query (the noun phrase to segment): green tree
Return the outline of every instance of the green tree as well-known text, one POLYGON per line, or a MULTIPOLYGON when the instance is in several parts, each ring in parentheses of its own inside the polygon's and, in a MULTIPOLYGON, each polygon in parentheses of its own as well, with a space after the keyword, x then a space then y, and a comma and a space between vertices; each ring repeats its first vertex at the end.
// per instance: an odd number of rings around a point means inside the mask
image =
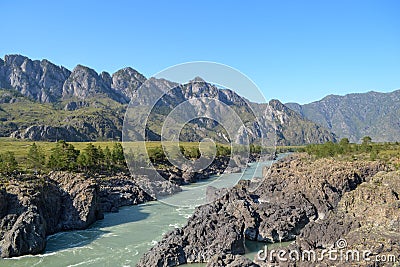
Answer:
POLYGON ((2 173, 4 175, 9 175, 17 171, 18 169, 18 163, 15 158, 14 153, 8 151, 3 154, 0 154, 0 173, 2 173))
POLYGON ((126 166, 125 158, 124 155, 123 148, 121 144, 122 143, 115 143, 112 150, 112 159, 114 164, 121 166, 126 166))
POLYGON ((104 163, 105 167, 109 170, 112 169, 112 155, 111 151, 107 145, 104 149, 103 154, 104 152, 104 163))
POLYGON ((37 146, 36 143, 33 143, 30 147, 28 151, 27 159, 29 164, 29 167, 33 169, 35 173, 42 170, 46 162, 45 155, 41 147, 37 146))
POLYGON ((341 146, 346 146, 350 144, 348 143, 350 143, 348 138, 342 138, 339 143, 341 146))
POLYGON ((362 151, 366 152, 370 152, 372 149, 372 144, 371 146, 372 140, 372 138, 368 136, 366 136, 362 138, 362 143, 361 145, 362 151))
POLYGON ((362 138, 362 144, 366 145, 371 143, 372 142, 372 138, 370 136, 366 136, 362 138))
POLYGON ((79 167, 84 168, 87 170, 96 172, 102 169, 103 162, 104 158, 104 154, 101 148, 95 146, 91 143, 89 143, 85 148, 83 152, 79 156, 77 160, 79 167))
POLYGON ((378 156, 379 151, 377 149, 373 149, 370 153, 370 160, 374 161, 375 160, 379 157, 378 156))
POLYGON ((153 163, 161 163, 165 161, 166 160, 166 156, 165 155, 162 147, 160 146, 159 146, 152 148, 148 149, 148 153, 150 161, 153 163))
POLYGON ((71 144, 66 143, 66 142, 62 140, 57 142, 56 147, 52 149, 52 151, 49 157, 48 163, 47 166, 53 170, 66 170, 73 171, 77 169, 77 159, 80 153, 80 151, 75 149, 73 145, 71 144))

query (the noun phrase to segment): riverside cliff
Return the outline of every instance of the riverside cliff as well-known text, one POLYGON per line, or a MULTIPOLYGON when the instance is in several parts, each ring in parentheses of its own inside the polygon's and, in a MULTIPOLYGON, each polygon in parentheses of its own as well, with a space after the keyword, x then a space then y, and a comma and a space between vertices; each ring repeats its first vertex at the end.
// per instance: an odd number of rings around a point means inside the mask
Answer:
MULTIPOLYGON (((52 172, 48 175, 39 177, 33 176, 23 176, 11 179, 0 191, 0 256, 4 258, 32 254, 37 254, 44 251, 46 244, 46 237, 57 232, 78 229, 85 229, 98 219, 103 219, 103 212, 116 212, 122 206, 139 204, 154 199, 136 185, 134 177, 121 174, 110 177, 88 176, 80 173, 52 172)), ((162 193, 169 194, 180 191, 179 187, 166 182, 162 193)))

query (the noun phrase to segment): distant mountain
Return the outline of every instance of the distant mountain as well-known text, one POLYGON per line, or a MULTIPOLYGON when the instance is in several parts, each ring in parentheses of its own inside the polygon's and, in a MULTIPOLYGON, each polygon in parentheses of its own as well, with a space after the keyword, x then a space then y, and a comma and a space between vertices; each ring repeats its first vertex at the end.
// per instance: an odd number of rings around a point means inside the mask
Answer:
MULTIPOLYGON (((123 119, 130 100, 141 96, 139 106, 153 105, 156 95, 165 94, 157 103, 148 124, 145 140, 160 140, 161 126, 169 112, 183 102, 193 103, 190 100, 200 97, 208 97, 215 100, 211 110, 208 103, 196 103, 189 107, 190 111, 202 116, 204 111, 222 110, 225 104, 234 110, 245 123, 245 128, 241 127, 234 134, 235 142, 242 142, 246 131, 251 141, 258 142, 261 136, 274 141, 280 145, 294 145, 310 143, 318 143, 337 140, 334 134, 297 114, 275 99, 265 104, 252 103, 230 90, 217 88, 198 77, 187 84, 182 85, 163 79, 148 79, 132 68, 124 68, 111 75, 106 72, 98 73, 94 70, 78 64, 72 71, 45 60, 34 60, 18 55, 7 55, 4 60, 0 60, 0 136, 9 136, 23 139, 55 141, 61 139, 69 141, 82 141, 116 139, 121 139, 123 119), (261 120, 254 124, 254 117, 253 109, 261 120)), ((210 136, 219 142, 229 141, 223 127, 218 122, 205 118, 201 118, 189 122, 182 130, 181 141, 198 141, 210 136)), ((139 117, 148 115, 137 110, 135 116, 139 117)))
POLYGON ((57 66, 47 60, 32 60, 24 56, 18 55, 6 55, 4 60, 0 59, 0 88, 9 89, 13 89, 34 100, 43 103, 52 103, 64 100, 75 98, 83 100, 89 97, 98 96, 104 96, 112 99, 120 103, 128 103, 134 92, 146 79, 143 75, 131 68, 121 69, 111 76, 108 72, 103 72, 99 75, 94 70, 84 66, 78 65, 71 71, 61 66, 57 66))
POLYGON ((347 137, 352 142, 360 142, 363 136, 370 136, 373 141, 379 142, 400 141, 400 90, 389 93, 382 93, 374 92, 350 94, 344 96, 330 95, 318 101, 303 105, 295 103, 287 103, 285 105, 307 119, 317 123, 335 133, 338 137, 342 138, 347 137))

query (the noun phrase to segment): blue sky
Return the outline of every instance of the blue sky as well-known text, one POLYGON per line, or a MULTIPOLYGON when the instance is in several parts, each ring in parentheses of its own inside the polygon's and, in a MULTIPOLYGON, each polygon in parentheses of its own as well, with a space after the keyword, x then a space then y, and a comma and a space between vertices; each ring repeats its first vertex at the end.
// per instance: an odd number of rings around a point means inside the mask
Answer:
POLYGON ((190 61, 213 61, 229 65, 248 75, 262 90, 267 99, 277 98, 284 102, 292 101, 305 103, 317 100, 329 94, 344 94, 354 92, 364 92, 372 90, 385 92, 400 89, 400 1, 337 1, 207 1, 82 1, 1 1, 0 56, 13 53, 23 54, 33 59, 46 58, 55 63, 71 69, 78 64, 87 65, 99 72, 104 70, 111 73, 126 66, 131 66, 145 75, 150 76, 169 66, 190 61))

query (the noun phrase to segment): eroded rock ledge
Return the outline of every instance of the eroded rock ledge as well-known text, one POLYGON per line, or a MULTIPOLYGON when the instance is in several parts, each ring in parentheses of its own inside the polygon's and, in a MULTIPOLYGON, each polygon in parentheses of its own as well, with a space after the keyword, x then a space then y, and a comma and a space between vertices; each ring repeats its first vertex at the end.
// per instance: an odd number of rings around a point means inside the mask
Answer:
MULTIPOLYGON (((244 254, 244 239, 268 242, 274 242, 295 240, 300 235, 313 225, 318 225, 330 219, 331 213, 335 212, 342 197, 349 192, 353 192, 359 185, 370 181, 372 177, 380 171, 387 171, 388 167, 376 162, 346 162, 324 159, 313 161, 307 156, 303 154, 290 157, 274 165, 265 175, 264 179, 259 181, 242 181, 235 187, 220 198, 209 204, 199 207, 184 227, 175 230, 165 235, 161 241, 142 257, 137 266, 175 266, 187 263, 198 262, 209 262, 209 266, 223 266, 221 262, 233 259, 231 255, 244 254), (215 260, 216 255, 221 258, 215 260)), ((323 236, 324 231, 320 231, 323 236)))
MULTIPOLYGON (((116 212, 122 206, 138 204, 154 199, 135 184, 134 177, 127 175, 121 174, 110 177, 88 176, 82 174, 63 172, 53 172, 48 175, 40 177, 32 176, 25 176, 12 179, 0 192, 0 256, 4 258, 39 253, 45 249, 47 236, 60 231, 79 229, 85 229, 98 219, 102 219, 104 212, 116 212)), ((179 187, 166 183, 161 193, 170 194, 180 191, 179 187)))

